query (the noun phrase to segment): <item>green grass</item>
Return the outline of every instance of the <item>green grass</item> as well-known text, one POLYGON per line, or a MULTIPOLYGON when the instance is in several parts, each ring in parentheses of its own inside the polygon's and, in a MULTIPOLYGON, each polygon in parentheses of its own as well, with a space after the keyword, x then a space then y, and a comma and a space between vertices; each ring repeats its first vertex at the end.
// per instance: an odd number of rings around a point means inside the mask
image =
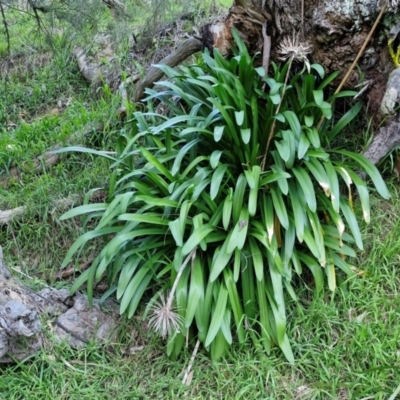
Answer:
MULTIPOLYGON (((63 344, 54 344, 51 338, 39 354, 19 364, 0 367, 0 399, 52 399, 229 399, 388 399, 395 392, 400 381, 400 298, 399 294, 400 280, 398 271, 400 264, 400 184, 394 180, 389 183, 392 197, 389 202, 372 195, 371 225, 363 227, 363 237, 366 249, 357 259, 358 276, 343 284, 334 295, 327 291, 316 300, 311 296, 312 290, 300 293, 302 312, 292 303, 289 318, 289 334, 296 342, 293 347, 297 363, 290 366, 276 348, 269 356, 260 349, 235 347, 233 353, 220 362, 212 364, 205 350, 200 350, 193 365, 193 379, 189 386, 181 384, 183 370, 188 363, 193 349, 193 342, 179 360, 171 360, 165 354, 165 344, 146 330, 142 322, 136 320, 123 322, 118 342, 111 345, 112 350, 93 344, 85 350, 75 351, 63 344), (136 346, 145 346, 132 355, 129 349, 136 346)), ((120 100, 113 96, 95 97, 81 77, 69 51, 61 42, 57 54, 33 69, 23 67, 5 83, 4 76, 0 78, 0 169, 2 173, 13 164, 21 165, 88 124, 97 122, 112 126, 114 112, 120 100), (60 100, 65 104, 70 97, 70 104, 57 116, 45 116, 60 100)), ((54 207, 55 200, 74 194, 84 194, 91 188, 104 186, 108 178, 107 162, 80 155, 72 155, 44 174, 34 175, 27 173, 6 187, 0 187, 0 210, 25 205, 28 210, 22 219, 0 227, 0 244, 4 249, 7 263, 12 267, 18 266, 31 276, 52 281, 54 272, 58 270, 66 251, 79 234, 80 220, 58 221, 63 211, 54 207)), ((35 34, 34 25, 24 19, 22 25, 12 18, 14 32, 12 45, 32 62, 38 59, 45 46, 35 34), (31 35, 38 48, 26 50, 23 45, 31 35)), ((112 149, 115 132, 107 129, 96 141, 97 148, 112 149)), ((95 244, 81 255, 81 262, 91 259, 96 251, 95 244)), ((313 281, 305 275, 302 280, 312 289, 313 281)), ((2 42, 0 53, 3 57, 6 50, 2 42)))
MULTIPOLYGON (((166 356, 163 343, 140 325, 139 321, 125 322, 121 328, 120 341, 106 350, 94 345, 85 350, 74 351, 63 345, 46 346, 39 355, 15 366, 3 368, 0 384, 0 397, 7 399, 112 399, 174 399, 178 398, 209 399, 360 399, 369 397, 373 399, 387 399, 396 390, 400 377, 399 318, 400 314, 399 277, 400 223, 397 216, 400 212, 400 190, 396 181, 391 185, 392 201, 383 201, 377 197, 372 197, 373 222, 362 230, 367 249, 359 255, 356 266, 360 274, 346 283, 334 295, 328 291, 314 300, 306 289, 301 295, 302 313, 292 303, 292 312, 289 318, 289 336, 295 338, 294 350, 296 361, 294 366, 289 365, 277 348, 268 356, 260 349, 236 347, 231 355, 218 363, 211 363, 206 352, 201 349, 193 365, 194 376, 189 386, 181 385, 182 371, 189 361, 193 346, 192 342, 179 360, 173 361, 166 356), (137 346, 145 347, 132 355, 128 349, 137 346)), ((60 236, 73 236, 72 232, 64 229, 59 232, 60 236)), ((44 239, 55 232, 43 233, 44 239)))

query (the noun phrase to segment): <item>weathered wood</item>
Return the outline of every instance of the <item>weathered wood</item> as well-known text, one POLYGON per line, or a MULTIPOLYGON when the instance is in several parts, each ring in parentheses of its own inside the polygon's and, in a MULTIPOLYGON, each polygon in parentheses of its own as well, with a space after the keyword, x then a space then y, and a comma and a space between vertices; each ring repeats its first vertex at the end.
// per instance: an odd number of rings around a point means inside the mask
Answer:
MULTIPOLYGON (((32 212, 32 210, 25 206, 21 206, 16 208, 4 211, 0 211, 0 225, 4 225, 9 223, 16 219, 20 218, 29 211, 32 212)), ((57 200, 53 203, 55 208, 60 209, 65 209, 72 206, 75 203, 80 201, 81 196, 75 194, 74 196, 57 200)))
MULTIPOLYGON (((31 208, 25 206, 21 206, 16 208, 4 211, 0 211, 0 226, 7 224, 13 221, 13 220, 21 218, 25 214, 29 212, 31 214, 35 212, 35 210, 31 208)), ((65 210, 72 207, 74 205, 82 202, 83 196, 76 194, 66 198, 64 198, 54 201, 52 205, 53 210, 65 210)), ((107 195, 106 191, 102 190, 97 190, 92 192, 90 196, 90 200, 98 202, 104 201, 107 195)))
POLYGON ((375 164, 377 163, 387 154, 393 149, 398 146, 400 146, 400 122, 398 118, 391 120, 388 124, 380 128, 373 141, 369 147, 364 154, 369 160, 375 164))
MULTIPOLYGON (((184 42, 172 53, 160 61, 160 63, 171 67, 174 67, 181 63, 185 60, 190 56, 202 49, 202 44, 199 40, 192 37, 184 42)), ((134 94, 133 101, 136 102, 140 100, 143 96, 145 88, 150 87, 164 75, 162 71, 158 67, 152 66, 147 72, 145 77, 137 83, 134 94)))

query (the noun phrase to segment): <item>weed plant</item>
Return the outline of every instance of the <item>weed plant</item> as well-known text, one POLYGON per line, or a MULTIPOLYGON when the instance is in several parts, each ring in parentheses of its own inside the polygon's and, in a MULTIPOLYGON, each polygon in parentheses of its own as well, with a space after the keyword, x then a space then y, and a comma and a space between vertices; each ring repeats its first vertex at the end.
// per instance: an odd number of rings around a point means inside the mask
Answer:
MULTIPOLYGON (((200 340, 215 360, 224 355, 235 339, 242 345, 250 337, 268 352, 277 344, 291 363, 294 359, 287 331, 286 297, 298 300, 292 278, 307 269, 312 275, 316 293, 321 293, 326 281, 331 292, 337 288, 337 268, 350 278, 354 272, 347 259, 355 256, 353 245, 363 248, 359 226, 353 210, 353 191, 357 189, 366 223, 370 220, 368 185, 356 173, 360 168, 370 176, 378 191, 385 199, 390 195, 377 170, 368 160, 352 152, 330 148, 331 141, 361 109, 358 104, 333 125, 327 124, 319 130, 319 120, 332 117, 331 102, 336 98, 355 94, 347 91, 324 100, 324 89, 337 75, 325 78, 322 66, 312 65, 295 74, 290 74, 294 54, 282 68, 275 66, 274 77, 267 77, 263 68, 254 68, 252 59, 237 34, 233 32, 239 51, 231 60, 225 60, 216 49, 213 59, 207 52, 203 54, 204 63, 176 70, 159 66, 171 80, 159 83, 161 91, 148 90, 149 113, 136 112, 131 122, 132 131, 122 134, 117 143, 117 158, 108 157, 113 163, 107 203, 84 205, 68 212, 63 218, 86 215, 87 220, 98 220, 97 227, 82 234, 72 246, 64 261, 66 266, 90 239, 104 237, 106 244, 90 268, 75 281, 72 292, 87 282, 89 298, 93 295, 94 284, 106 274, 110 288, 105 297, 115 293, 121 303, 120 312, 132 317, 148 287, 160 288, 147 307, 151 324, 167 341, 167 354, 177 356, 188 339, 200 340), (161 102, 171 111, 168 116, 152 111, 151 106, 161 102), (313 69, 323 81, 318 85, 313 69), (345 184, 346 190, 340 189, 340 181, 345 184)), ((78 149, 98 155, 97 151, 78 149)))

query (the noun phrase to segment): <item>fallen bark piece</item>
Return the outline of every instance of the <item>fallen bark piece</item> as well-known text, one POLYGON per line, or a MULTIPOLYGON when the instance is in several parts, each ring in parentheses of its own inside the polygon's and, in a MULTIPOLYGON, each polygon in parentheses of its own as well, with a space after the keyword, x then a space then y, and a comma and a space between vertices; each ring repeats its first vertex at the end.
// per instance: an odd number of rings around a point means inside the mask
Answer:
POLYGON ((398 118, 393 119, 384 126, 381 127, 368 148, 363 155, 370 160, 373 164, 377 164, 381 159, 393 149, 398 146, 400 146, 400 122, 398 118))
POLYGON ((400 67, 393 70, 390 75, 387 84, 386 90, 381 103, 380 111, 383 116, 388 116, 396 114, 395 107, 399 101, 400 97, 400 67))

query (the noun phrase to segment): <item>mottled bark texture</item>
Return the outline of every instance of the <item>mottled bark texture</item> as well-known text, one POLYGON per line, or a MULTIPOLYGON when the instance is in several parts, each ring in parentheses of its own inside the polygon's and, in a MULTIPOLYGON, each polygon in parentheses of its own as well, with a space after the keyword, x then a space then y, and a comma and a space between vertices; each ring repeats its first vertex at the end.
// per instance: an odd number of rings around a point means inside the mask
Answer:
MULTIPOLYGON (((337 84, 349 69, 367 37, 385 1, 379 0, 304 0, 304 9, 301 0, 236 0, 228 15, 224 20, 205 26, 203 30, 203 44, 210 49, 217 46, 225 56, 229 54, 232 41, 231 32, 232 27, 236 28, 242 38, 253 53, 262 51, 263 44, 262 29, 263 22, 267 22, 267 32, 271 39, 271 60, 277 60, 276 50, 281 39, 287 35, 298 34, 300 38, 310 42, 314 46, 310 57, 312 61, 323 65, 328 73, 342 71, 336 82, 337 84)), ((363 94, 369 114, 375 116, 375 120, 378 125, 388 112, 381 113, 385 91, 392 90, 392 82, 388 83, 389 76, 394 67, 388 52, 387 41, 390 30, 400 19, 395 2, 390 1, 383 17, 359 62, 357 67, 351 74, 345 87, 352 88, 365 82, 369 82, 368 89, 363 94)), ((400 137, 392 135, 399 131, 396 119, 391 119, 379 131, 378 142, 372 144, 366 153, 374 163, 400 142, 400 137), (374 151, 379 148, 379 154, 374 151)), ((385 94, 385 104, 393 102, 394 93, 385 94)))

